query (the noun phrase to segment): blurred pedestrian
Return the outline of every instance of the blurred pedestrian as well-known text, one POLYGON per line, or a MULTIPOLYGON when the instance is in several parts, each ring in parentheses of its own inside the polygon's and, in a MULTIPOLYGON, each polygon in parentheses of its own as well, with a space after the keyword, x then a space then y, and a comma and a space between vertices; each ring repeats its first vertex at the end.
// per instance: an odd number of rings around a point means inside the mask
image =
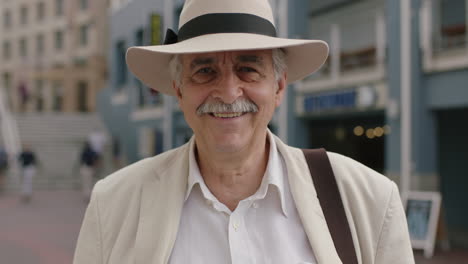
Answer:
POLYGON ((94 129, 88 136, 88 144, 89 142, 91 148, 95 151, 98 156, 99 159, 102 154, 104 149, 104 147, 107 141, 107 138, 104 132, 97 130, 99 129, 94 129))
POLYGON ((96 156, 96 160, 94 165, 95 171, 95 175, 93 176, 97 177, 100 173, 99 173, 102 168, 102 159, 105 145, 107 141, 107 138, 105 133, 96 128, 94 128, 94 129, 88 136, 88 142, 92 150, 95 152, 96 156))
POLYGON ((97 154, 92 148, 89 142, 85 142, 81 153, 80 160, 80 172, 82 187, 83 200, 87 203, 89 200, 93 184, 93 177, 96 172, 96 167, 98 159, 97 154))
POLYGON ((6 172, 8 168, 8 155, 6 151, 5 151, 3 147, 0 147, 0 195, 5 191, 6 179, 6 172))
POLYGON ((33 178, 35 177, 36 173, 37 160, 35 154, 29 146, 25 145, 22 151, 19 155, 19 161, 21 168, 22 179, 21 188, 21 193, 23 202, 28 202, 31 200, 33 188, 33 178))

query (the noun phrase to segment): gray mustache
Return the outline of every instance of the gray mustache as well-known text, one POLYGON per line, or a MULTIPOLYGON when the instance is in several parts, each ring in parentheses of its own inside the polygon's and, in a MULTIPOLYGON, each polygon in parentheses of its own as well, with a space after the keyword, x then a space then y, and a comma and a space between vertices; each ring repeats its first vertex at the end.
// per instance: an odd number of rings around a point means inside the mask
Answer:
POLYGON ((246 99, 238 99, 231 104, 227 104, 220 101, 208 102, 204 103, 197 108, 197 115, 200 115, 212 113, 217 113, 248 112, 258 112, 258 106, 250 100, 246 99))

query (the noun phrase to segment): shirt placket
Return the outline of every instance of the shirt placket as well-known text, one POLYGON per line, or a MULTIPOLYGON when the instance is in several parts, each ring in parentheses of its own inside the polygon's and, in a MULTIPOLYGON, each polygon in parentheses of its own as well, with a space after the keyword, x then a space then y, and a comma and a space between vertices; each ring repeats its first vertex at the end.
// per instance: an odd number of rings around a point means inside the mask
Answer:
POLYGON ((248 202, 244 201, 241 201, 235 211, 230 214, 229 221, 229 241, 231 256, 231 264, 239 264, 254 263, 254 257, 250 254, 249 245, 248 235, 245 223, 245 217, 248 210, 248 202))

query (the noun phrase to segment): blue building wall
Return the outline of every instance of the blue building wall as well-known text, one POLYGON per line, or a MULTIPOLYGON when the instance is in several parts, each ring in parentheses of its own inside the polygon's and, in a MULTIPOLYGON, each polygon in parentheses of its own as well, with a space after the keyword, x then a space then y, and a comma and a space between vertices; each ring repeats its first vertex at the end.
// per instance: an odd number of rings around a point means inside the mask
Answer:
MULTIPOLYGON (((412 88, 412 145, 413 153, 412 190, 427 190, 440 191, 442 195, 444 215, 449 232, 449 238, 455 246, 468 247, 468 228, 466 224, 468 220, 468 195, 465 188, 459 187, 467 184, 466 177, 461 176, 468 168, 467 160, 468 156, 466 135, 468 127, 468 72, 467 67, 436 72, 428 72, 423 69, 422 64, 423 58, 421 49, 419 12, 421 1, 412 1, 412 39, 411 45, 412 63, 411 68, 412 88)), ((389 79, 391 96, 399 101, 400 97, 400 27, 400 20, 399 1, 387 0, 387 13, 389 48, 389 79)), ((388 118, 388 122, 392 127, 392 133, 386 143, 386 162, 387 170, 391 173, 398 174, 400 167, 400 120, 388 118)), ((454 22, 449 20, 441 21, 442 25, 454 22)), ((448 12, 437 9, 435 12, 448 12)), ((454 9, 451 3, 448 8, 454 9)))
POLYGON ((133 75, 127 70, 124 84, 119 84, 118 80, 120 72, 118 68, 118 61, 115 44, 119 41, 124 41, 126 46, 125 49, 136 44, 136 32, 141 29, 148 29, 150 21, 150 14, 155 13, 162 15, 163 11, 162 1, 146 0, 130 1, 126 6, 122 8, 110 15, 110 32, 108 62, 111 75, 107 87, 101 91, 98 100, 99 110, 112 135, 120 144, 120 150, 127 162, 131 163, 140 159, 138 147, 139 147, 139 129, 142 127, 149 127, 160 128, 162 120, 151 120, 135 121, 130 117, 136 108, 137 85, 137 81, 133 75), (123 102, 117 103, 111 103, 116 96, 120 96, 124 98, 123 102))
POLYGON ((468 85, 468 69, 459 69, 459 70, 425 74, 424 80, 427 91, 427 104, 430 112, 434 117, 436 139, 432 142, 436 145, 436 155, 434 165, 436 167, 440 182, 438 190, 442 193, 444 210, 444 216, 447 222, 449 237, 454 246, 468 247, 468 228, 466 224, 468 221, 468 194, 465 187, 468 186, 468 177, 465 176, 468 169, 468 85))
MULTIPOLYGON (((421 177, 435 177, 437 173, 437 169, 435 164, 436 154, 435 121, 427 103, 428 91, 425 85, 424 76, 421 64, 422 60, 420 48, 419 29, 419 15, 420 1, 412 1, 411 32, 411 109, 412 113, 411 117, 412 131, 412 155, 413 163, 412 174, 421 177)), ((401 39, 400 24, 401 18, 400 5, 400 1, 388 0, 386 9, 388 40, 388 71, 389 93, 390 97, 396 101, 399 108, 401 107, 401 96, 400 92, 401 82, 401 50, 400 43, 401 39)), ((400 144, 401 138, 401 119, 387 116, 387 123, 392 127, 392 132, 388 137, 386 143, 386 169, 389 174, 397 175, 400 171, 400 166, 401 148, 400 144)), ((431 179, 431 183, 427 183, 427 188, 435 188, 435 179, 431 179)))
MULTIPOLYGON (((307 123, 302 121, 297 115, 295 111, 296 101, 296 93, 293 88, 294 84, 289 86, 288 93, 288 143, 289 145, 302 148, 307 148, 309 145, 309 133, 307 123)), ((288 36, 291 38, 309 38, 308 18, 310 11, 310 1, 306 0, 297 0, 295 1, 288 1, 288 36)))
MULTIPOLYGON (((396 102, 400 102, 400 82, 401 75, 399 70, 401 66, 401 62, 400 53, 401 53, 400 44, 401 39, 400 32, 400 5, 399 1, 389 0, 386 1, 387 35, 389 40, 388 45, 388 68, 389 98, 395 100, 396 102)), ((400 120, 387 116, 387 123, 392 128, 392 132, 387 138, 385 145, 385 162, 387 171, 391 173, 392 172, 396 174, 400 171, 400 157, 401 149, 400 145, 401 133, 401 127, 400 120)))
POLYGON ((468 69, 461 69, 459 70, 427 74, 424 76, 425 80, 425 86, 427 90, 427 102, 430 109, 436 110, 465 107, 468 105, 468 69))

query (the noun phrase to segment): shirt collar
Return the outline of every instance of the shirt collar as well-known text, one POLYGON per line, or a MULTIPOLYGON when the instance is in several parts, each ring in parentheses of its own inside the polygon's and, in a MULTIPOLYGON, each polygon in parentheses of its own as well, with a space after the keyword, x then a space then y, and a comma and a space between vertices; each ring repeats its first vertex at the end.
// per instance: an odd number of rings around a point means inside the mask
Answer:
MULTIPOLYGON (((195 140, 193 139, 190 144, 189 149, 189 169, 188 182, 187 189, 185 197, 185 200, 187 200, 193 188, 196 184, 199 184, 205 196, 205 190, 206 186, 200 172, 198 164, 195 157, 195 140)), ((212 196, 211 192, 208 192, 208 193, 212 196)))
MULTIPOLYGON (((266 170, 260 186, 256 193, 247 199, 255 200, 264 198, 269 190, 269 186, 271 185, 277 188, 283 214, 287 217, 288 216, 286 208, 285 197, 285 186, 286 172, 284 162, 278 150, 272 133, 268 130, 268 137, 270 146, 269 149, 269 156, 266 170)), ((195 185, 198 183, 205 198, 212 201, 217 201, 216 197, 208 189, 201 175, 198 164, 195 157, 195 140, 192 140, 189 147, 189 168, 188 183, 185 198, 187 200, 195 185)))

